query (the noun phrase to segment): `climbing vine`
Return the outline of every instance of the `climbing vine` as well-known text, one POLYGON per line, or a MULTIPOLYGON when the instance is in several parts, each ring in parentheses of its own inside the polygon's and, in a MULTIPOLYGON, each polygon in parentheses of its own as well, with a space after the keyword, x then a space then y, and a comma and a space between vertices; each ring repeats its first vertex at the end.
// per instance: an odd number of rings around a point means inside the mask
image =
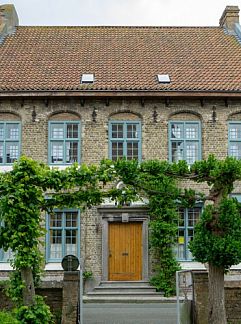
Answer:
POLYGON ((135 197, 129 197, 130 200, 137 197, 142 198, 146 198, 148 211, 150 218, 149 226, 150 232, 150 246, 152 257, 154 260, 153 270, 154 274, 150 281, 155 286, 158 291, 164 292, 165 296, 169 296, 175 294, 175 272, 180 268, 173 251, 176 240, 178 219, 177 208, 177 200, 180 195, 180 191, 177 187, 175 179, 164 173, 169 173, 170 169, 169 163, 157 161, 147 161, 139 164, 135 161, 127 161, 124 160, 116 162, 115 167, 120 178, 126 185, 125 191, 131 192, 135 197))
POLYGON ((41 225, 41 212, 63 207, 77 207, 81 208, 90 207, 97 204, 100 204, 107 193, 103 188, 106 182, 112 180, 113 169, 109 168, 105 165, 87 167, 86 165, 79 166, 75 165, 62 171, 50 168, 43 164, 23 156, 19 161, 14 164, 12 171, 0 174, 0 203, 1 217, 0 221, 4 223, 0 228, 0 248, 6 250, 11 249, 14 256, 11 263, 14 270, 11 275, 8 293, 18 307, 18 312, 17 317, 24 323, 52 323, 52 318, 51 313, 40 296, 35 296, 35 288, 39 284, 43 262, 43 257, 38 247, 42 244, 41 239, 44 236, 45 232, 41 225))

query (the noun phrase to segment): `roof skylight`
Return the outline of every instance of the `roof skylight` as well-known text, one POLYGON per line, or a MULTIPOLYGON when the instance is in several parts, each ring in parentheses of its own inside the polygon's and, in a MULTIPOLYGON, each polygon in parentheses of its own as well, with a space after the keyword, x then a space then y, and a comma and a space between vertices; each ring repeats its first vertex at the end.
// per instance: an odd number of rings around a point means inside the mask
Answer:
POLYGON ((82 74, 81 79, 81 83, 93 83, 94 81, 94 74, 88 73, 86 74, 82 74))
POLYGON ((169 74, 158 74, 157 77, 159 83, 169 83, 171 82, 169 74))

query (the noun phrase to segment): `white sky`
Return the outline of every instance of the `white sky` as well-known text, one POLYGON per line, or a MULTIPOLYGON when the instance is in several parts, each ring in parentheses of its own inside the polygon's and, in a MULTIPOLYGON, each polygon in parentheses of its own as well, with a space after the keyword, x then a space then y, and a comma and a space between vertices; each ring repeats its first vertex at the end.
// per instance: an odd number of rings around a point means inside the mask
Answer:
POLYGON ((14 4, 18 14, 21 25, 131 25, 184 26, 218 26, 220 17, 226 5, 238 5, 241 9, 241 0, 145 0, 0 0, 0 4, 14 4))

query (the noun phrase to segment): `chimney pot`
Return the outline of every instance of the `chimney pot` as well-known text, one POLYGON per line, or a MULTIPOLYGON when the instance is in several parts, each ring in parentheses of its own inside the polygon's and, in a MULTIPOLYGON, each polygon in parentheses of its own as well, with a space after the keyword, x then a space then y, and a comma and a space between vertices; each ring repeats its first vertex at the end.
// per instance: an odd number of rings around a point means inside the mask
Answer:
POLYGON ((219 21, 220 26, 223 27, 227 28, 229 30, 234 30, 236 22, 237 23, 239 23, 239 11, 240 11, 238 6, 226 6, 226 7, 219 21))
POLYGON ((20 25, 19 24, 18 18, 14 5, 10 4, 5 4, 7 5, 0 5, 0 42, 5 37, 8 35, 12 34, 15 30, 16 26, 20 25))

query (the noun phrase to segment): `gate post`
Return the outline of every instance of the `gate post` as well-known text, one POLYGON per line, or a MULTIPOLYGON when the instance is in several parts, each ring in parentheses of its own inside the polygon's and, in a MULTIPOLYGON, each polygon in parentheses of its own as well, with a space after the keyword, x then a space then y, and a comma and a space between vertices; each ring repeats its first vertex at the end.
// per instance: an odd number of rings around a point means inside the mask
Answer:
POLYGON ((77 316, 77 310, 79 298, 79 281, 80 283, 79 275, 79 271, 64 271, 63 290, 63 295, 62 316, 62 324, 76 324, 77 316))

